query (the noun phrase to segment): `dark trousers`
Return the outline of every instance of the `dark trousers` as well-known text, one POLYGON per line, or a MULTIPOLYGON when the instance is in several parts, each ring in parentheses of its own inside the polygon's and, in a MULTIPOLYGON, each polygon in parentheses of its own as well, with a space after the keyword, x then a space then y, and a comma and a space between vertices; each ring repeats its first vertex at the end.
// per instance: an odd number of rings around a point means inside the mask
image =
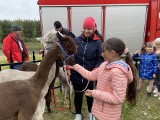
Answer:
POLYGON ((156 81, 156 87, 158 88, 158 92, 160 92, 160 70, 158 70, 158 72, 156 76, 155 83, 156 81))
POLYGON ((157 81, 156 86, 158 90, 159 93, 160 91, 160 81, 157 81))
MULTIPOLYGON (((81 114, 82 105, 83 101, 83 96, 84 92, 75 92, 78 91, 82 91, 87 85, 82 83, 82 84, 71 83, 73 84, 73 86, 75 95, 74 99, 74 103, 76 112, 76 114, 81 114)), ((88 112, 91 112, 91 110, 93 102, 93 98, 91 97, 86 96, 87 104, 88 108, 88 112)), ((93 81, 90 81, 88 85, 87 89, 93 90, 93 81)))

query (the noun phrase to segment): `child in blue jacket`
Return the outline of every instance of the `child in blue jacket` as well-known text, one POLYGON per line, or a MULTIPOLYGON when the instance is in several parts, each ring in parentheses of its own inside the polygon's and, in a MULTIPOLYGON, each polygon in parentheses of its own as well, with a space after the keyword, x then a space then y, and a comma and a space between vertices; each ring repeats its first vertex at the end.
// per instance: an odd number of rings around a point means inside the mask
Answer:
POLYGON ((144 80, 146 80, 146 78, 149 82, 149 87, 148 91, 147 96, 151 96, 151 93, 152 91, 154 78, 156 78, 156 76, 158 68, 158 62, 157 57, 153 50, 154 50, 154 47, 152 42, 148 42, 142 47, 141 52, 139 55, 139 50, 136 51, 134 55, 133 53, 133 59, 136 59, 138 53, 138 58, 140 61, 139 69, 139 73, 140 81, 138 90, 139 89, 140 89, 143 84, 144 80))

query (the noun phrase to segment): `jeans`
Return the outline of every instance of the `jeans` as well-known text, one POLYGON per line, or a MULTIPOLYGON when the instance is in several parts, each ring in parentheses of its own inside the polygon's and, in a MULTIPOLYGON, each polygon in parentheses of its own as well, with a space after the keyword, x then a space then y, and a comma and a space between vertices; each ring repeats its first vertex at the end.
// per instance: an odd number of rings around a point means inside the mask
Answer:
POLYGON ((13 64, 11 69, 19 70, 19 69, 21 65, 22 64, 13 64))

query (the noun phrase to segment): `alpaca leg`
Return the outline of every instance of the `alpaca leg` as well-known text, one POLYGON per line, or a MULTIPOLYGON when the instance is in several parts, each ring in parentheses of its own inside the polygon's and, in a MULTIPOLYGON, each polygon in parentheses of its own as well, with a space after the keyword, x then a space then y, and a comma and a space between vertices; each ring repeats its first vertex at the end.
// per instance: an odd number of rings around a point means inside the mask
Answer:
POLYGON ((41 98, 38 103, 37 108, 32 119, 33 120, 43 120, 43 114, 45 110, 45 99, 43 98, 41 98))
POLYGON ((17 111, 14 116, 13 120, 18 120, 18 111, 17 111))
POLYGON ((48 113, 51 113, 51 107, 50 109, 51 99, 51 95, 52 97, 51 92, 51 88, 49 87, 48 91, 45 97, 46 101, 46 105, 47 107, 48 113))
POLYGON ((62 85, 63 91, 63 97, 64 101, 63 99, 65 107, 68 107, 68 101, 69 97, 68 94, 69 96, 68 91, 68 86, 65 84, 62 85))
POLYGON ((67 83, 66 90, 66 97, 67 103, 69 108, 70 106, 70 104, 71 100, 70 102, 71 97, 70 90, 71 90, 69 85, 67 83))
POLYGON ((69 85, 67 84, 65 88, 65 99, 67 107, 71 110, 71 101, 72 89, 72 85, 71 84, 69 85))
POLYGON ((67 102, 66 99, 67 95, 66 97, 66 85, 62 85, 63 90, 62 94, 63 92, 63 96, 64 104, 65 106, 67 102))

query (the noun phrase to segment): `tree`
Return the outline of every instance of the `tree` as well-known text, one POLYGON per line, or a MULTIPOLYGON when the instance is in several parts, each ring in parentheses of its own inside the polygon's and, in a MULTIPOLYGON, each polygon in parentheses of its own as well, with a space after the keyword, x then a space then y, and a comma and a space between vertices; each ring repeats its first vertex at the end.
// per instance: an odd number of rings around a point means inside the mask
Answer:
POLYGON ((7 20, 2 20, 4 21, 0 21, 0 23, 3 33, 2 31, 3 35, 2 33, 2 39, 4 39, 8 34, 9 33, 11 32, 11 21, 7 20))
POLYGON ((2 28, 0 24, 0 43, 2 43, 3 37, 2 39, 3 33, 2 28))
POLYGON ((32 20, 21 20, 20 19, 12 21, 8 20, 0 20, 0 27, 1 25, 0 32, 0 43, 8 34, 9 33, 11 32, 11 26, 17 24, 21 26, 22 30, 23 40, 29 41, 30 40, 33 38, 40 37, 41 34, 40 29, 40 21, 32 20))
POLYGON ((23 34, 25 37, 32 38, 33 36, 33 31, 32 22, 28 21, 30 20, 27 20, 23 21, 23 34))

